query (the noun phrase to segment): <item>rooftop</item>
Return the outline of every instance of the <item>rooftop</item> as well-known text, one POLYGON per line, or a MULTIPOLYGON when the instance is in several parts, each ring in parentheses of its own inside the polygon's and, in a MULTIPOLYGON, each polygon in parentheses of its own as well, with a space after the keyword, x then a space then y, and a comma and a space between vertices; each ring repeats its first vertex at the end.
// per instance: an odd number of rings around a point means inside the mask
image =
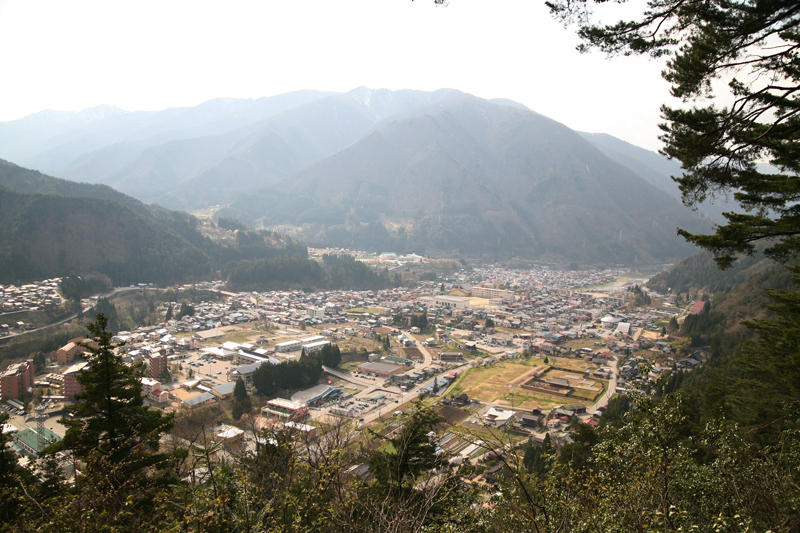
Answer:
POLYGON ((63 375, 65 375, 82 372, 84 368, 86 368, 90 363, 86 361, 80 361, 80 362, 73 364, 68 369, 63 372, 63 375))
POLYGON ((273 406, 286 409, 292 410, 296 410, 305 407, 303 404, 297 401, 280 398, 275 398, 267 401, 267 406, 273 406))
POLYGON ((39 448, 39 435, 37 431, 30 428, 26 428, 14 434, 14 439, 18 441, 28 448, 38 453, 51 443, 60 441, 62 439, 57 434, 45 427, 43 428, 44 446, 39 448))
POLYGON ((391 373, 396 371, 404 367, 398 365, 389 363, 373 362, 368 362, 360 365, 359 366, 360 369, 372 372, 387 373, 391 373))
POLYGON ((342 386, 333 386, 325 384, 321 384, 299 392, 298 392, 291 396, 291 401, 306 404, 323 398, 331 394, 342 391, 342 386))

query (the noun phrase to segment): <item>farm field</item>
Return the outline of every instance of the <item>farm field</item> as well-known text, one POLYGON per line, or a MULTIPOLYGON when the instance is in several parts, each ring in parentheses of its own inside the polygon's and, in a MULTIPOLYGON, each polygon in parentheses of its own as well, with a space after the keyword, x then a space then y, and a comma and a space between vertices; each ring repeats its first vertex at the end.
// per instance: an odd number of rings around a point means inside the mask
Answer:
POLYGON ((583 348, 590 348, 594 350, 601 349, 605 349, 594 344, 599 340, 592 338, 580 338, 578 339, 569 340, 564 343, 564 346, 571 349, 576 350, 583 348))
POLYGON ((584 361, 550 357, 550 364, 565 368, 575 367, 575 373, 549 368, 541 358, 533 358, 527 361, 504 361, 488 366, 468 370, 457 379, 447 392, 447 396, 456 396, 465 392, 471 399, 526 409, 537 408, 548 408, 567 403, 588 404, 606 388, 602 380, 588 379, 590 390, 577 388, 568 396, 546 393, 523 388, 521 384, 538 375, 546 375, 552 377, 565 377, 582 379, 581 373, 589 367, 584 361), (572 363, 569 367, 563 363, 572 363))
POLYGON ((447 396, 454 396, 465 392, 470 398, 485 402, 494 402, 526 408, 542 407, 546 408, 563 403, 563 399, 559 399, 524 389, 518 385, 511 384, 511 382, 518 381, 526 375, 535 371, 537 366, 543 365, 541 358, 533 358, 529 361, 512 362, 506 361, 497 363, 490 366, 468 370, 457 379, 447 392, 447 396))
POLYGON ((555 356, 548 359, 550 365, 559 368, 577 371, 579 373, 584 373, 587 369, 594 370, 596 367, 591 363, 582 359, 578 359, 562 357, 555 357, 555 356))

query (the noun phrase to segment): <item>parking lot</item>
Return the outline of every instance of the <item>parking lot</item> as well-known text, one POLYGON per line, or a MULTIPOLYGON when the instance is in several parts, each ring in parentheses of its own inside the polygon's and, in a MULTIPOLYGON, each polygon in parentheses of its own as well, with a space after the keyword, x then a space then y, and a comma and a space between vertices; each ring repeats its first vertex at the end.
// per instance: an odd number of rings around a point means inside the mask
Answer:
POLYGON ((317 419, 325 419, 329 417, 343 417, 350 418, 357 421, 362 422, 368 414, 381 410, 384 406, 400 404, 401 398, 401 394, 385 389, 376 388, 362 391, 355 396, 329 403, 317 409, 312 409, 311 414, 312 418, 317 419))
POLYGON ((4 402, 4 403, 0 404, 0 409, 1 409, 9 413, 9 415, 20 415, 25 414, 20 410, 4 402))
POLYGON ((192 371, 192 379, 207 379, 222 384, 228 381, 227 375, 232 362, 231 360, 219 360, 198 351, 190 354, 184 359, 176 361, 182 368, 181 370, 185 379, 189 379, 188 372, 190 368, 192 371))
MULTIPOLYGON (((57 407, 46 410, 47 417, 44 422, 44 426, 60 436, 64 436, 66 429, 59 421, 63 415, 63 411, 59 404, 57 407)), ((20 430, 27 427, 31 428, 35 428, 37 424, 35 420, 31 414, 25 415, 8 413, 12 415, 6 423, 11 425, 20 430)))

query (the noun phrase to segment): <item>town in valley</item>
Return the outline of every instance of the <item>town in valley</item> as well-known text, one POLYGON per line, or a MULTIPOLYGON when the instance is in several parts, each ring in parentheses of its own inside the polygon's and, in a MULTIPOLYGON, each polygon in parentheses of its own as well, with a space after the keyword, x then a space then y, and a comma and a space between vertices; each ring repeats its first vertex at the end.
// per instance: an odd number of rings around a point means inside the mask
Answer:
MULTIPOLYGON (((354 290, 233 292, 220 280, 160 288, 144 283, 81 299, 80 309, 138 298, 149 298, 152 323, 114 332, 113 343, 125 362, 140 369, 141 392, 148 406, 191 418, 205 439, 220 443, 220 454, 252 453, 260 430, 287 430, 304 442, 325 438, 326 432, 345 426, 356 434, 367 429, 388 435, 402 423, 404 414, 426 404, 436 409, 447 422, 435 436, 436 446, 455 462, 491 466, 498 442, 514 447, 531 440, 563 446, 581 423, 595 428, 614 395, 645 393, 662 377, 695 369, 706 361, 706 353, 689 347, 673 327, 687 315, 702 312, 705 302, 678 302, 671 296, 644 287, 648 276, 621 268, 561 269, 537 264, 522 268, 490 265, 463 267, 399 287, 365 291, 354 290), (297 386, 262 383, 263 370, 335 350, 335 367, 318 362, 317 380, 297 386), (249 411, 231 415, 235 385, 241 379, 251 400, 249 411)), ((86 336, 73 338, 45 354, 8 365, 0 376, 1 407, 11 414, 3 428, 23 462, 34 460, 43 449, 64 437, 63 417, 70 417, 68 408, 83 388, 78 377, 90 364, 95 342, 86 336)), ((23 312, 34 313, 62 301, 58 279, 1 289, 15 297, 4 303, 5 317, 23 312)), ((427 257, 343 251, 369 264, 397 268, 428 263, 427 257)), ((5 325, 0 333, 7 339, 25 332, 5 325)), ((355 464, 353 470, 368 475, 366 466, 355 464)), ((188 437, 175 433, 162 439, 188 437)))

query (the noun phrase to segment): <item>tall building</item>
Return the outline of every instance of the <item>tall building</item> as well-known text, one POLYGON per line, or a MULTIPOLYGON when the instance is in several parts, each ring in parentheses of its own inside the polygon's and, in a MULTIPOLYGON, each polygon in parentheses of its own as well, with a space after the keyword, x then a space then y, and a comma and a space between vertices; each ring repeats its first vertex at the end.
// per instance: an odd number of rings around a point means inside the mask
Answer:
POLYGON ((156 379, 161 378, 168 369, 168 359, 167 355, 163 354, 155 354, 150 356, 149 361, 150 370, 150 374, 151 378, 156 379))
POLYGON ((74 364, 65 371, 63 373, 64 380, 63 385, 63 395, 71 399, 76 395, 84 391, 84 387, 78 382, 78 377, 89 364, 87 361, 82 361, 74 364))
POLYGON ((87 354, 90 354, 92 350, 96 350, 98 346, 94 340, 81 337, 78 337, 70 340, 67 344, 63 346, 55 352, 55 359, 59 365, 64 365, 72 363, 76 357, 87 354))
POLYGON ((33 360, 28 360, 23 362, 12 364, 0 375, 0 400, 6 400, 11 399, 18 400, 22 398, 23 393, 33 386, 34 381, 33 364, 33 360))

